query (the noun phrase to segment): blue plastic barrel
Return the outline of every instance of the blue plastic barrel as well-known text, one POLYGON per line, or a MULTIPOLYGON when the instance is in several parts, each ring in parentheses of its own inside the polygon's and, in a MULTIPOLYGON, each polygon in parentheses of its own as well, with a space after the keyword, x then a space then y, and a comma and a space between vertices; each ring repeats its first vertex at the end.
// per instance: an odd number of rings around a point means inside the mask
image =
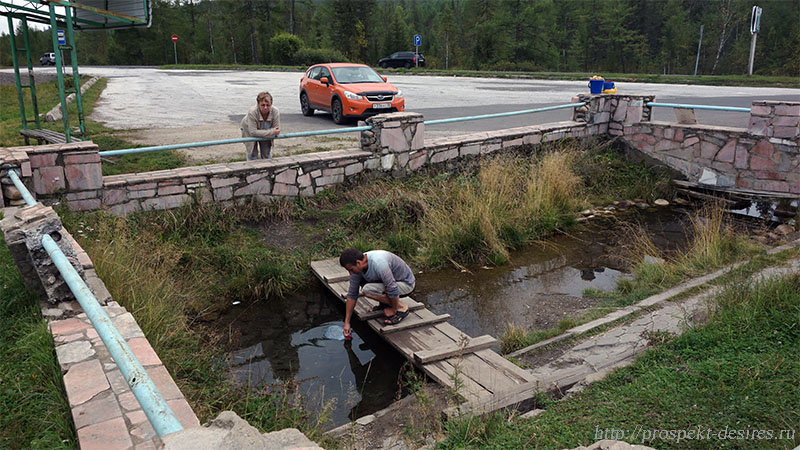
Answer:
POLYGON ((601 94, 603 89, 604 84, 604 80, 602 79, 591 79, 589 82, 590 93, 593 94, 601 94))

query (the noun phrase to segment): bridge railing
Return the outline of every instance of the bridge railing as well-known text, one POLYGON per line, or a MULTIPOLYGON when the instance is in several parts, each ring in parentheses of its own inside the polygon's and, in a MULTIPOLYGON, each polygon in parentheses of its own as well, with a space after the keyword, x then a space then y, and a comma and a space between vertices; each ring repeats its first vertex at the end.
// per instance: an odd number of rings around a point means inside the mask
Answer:
MULTIPOLYGON (((43 234, 41 243, 89 319, 108 350, 156 433, 161 437, 171 433, 183 430, 181 423, 139 361, 96 298, 55 241, 49 234, 43 234)), ((36 201, 20 179, 16 171, 12 169, 8 171, 8 175, 14 185, 19 191, 28 206, 37 205, 36 201)))
MULTIPOLYGON (((261 138, 251 137, 209 141, 204 141, 188 143, 115 150, 98 152, 101 157, 117 156, 150 152, 232 144, 236 143, 253 142, 274 139, 287 139, 292 138, 365 131, 371 130, 373 126, 358 126, 352 127, 300 132, 282 134, 273 138, 261 138)), ((580 102, 548 107, 500 113, 424 121, 424 125, 432 125, 512 116, 563 109, 582 107, 586 103, 580 102)))

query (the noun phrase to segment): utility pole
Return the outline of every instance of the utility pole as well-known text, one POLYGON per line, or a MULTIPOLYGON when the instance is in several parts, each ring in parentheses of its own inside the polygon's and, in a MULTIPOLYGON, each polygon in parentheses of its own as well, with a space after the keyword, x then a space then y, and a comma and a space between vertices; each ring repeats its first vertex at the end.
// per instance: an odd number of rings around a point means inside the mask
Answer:
POLYGON ((749 63, 748 75, 752 75, 753 71, 754 59, 757 37, 760 30, 760 17, 763 9, 757 6, 753 6, 751 18, 751 26, 750 31, 752 36, 751 41, 749 63))
POLYGON ((695 68, 694 72, 694 76, 697 76, 701 46, 702 42, 703 33, 704 25, 701 25, 700 30, 700 34, 697 53, 695 68))

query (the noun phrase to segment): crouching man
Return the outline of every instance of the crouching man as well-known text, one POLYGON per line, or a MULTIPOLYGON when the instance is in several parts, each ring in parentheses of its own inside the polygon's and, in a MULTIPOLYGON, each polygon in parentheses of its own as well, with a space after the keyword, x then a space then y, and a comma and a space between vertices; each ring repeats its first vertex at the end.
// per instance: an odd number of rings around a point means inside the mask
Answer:
POLYGON ((406 296, 412 292, 415 286, 415 278, 409 266, 398 256, 390 252, 382 250, 374 250, 363 253, 353 248, 347 248, 340 257, 339 264, 350 273, 349 280, 349 288, 346 300, 346 310, 343 330, 345 338, 349 338, 351 334, 350 320, 361 289, 365 296, 379 302, 372 311, 383 310, 385 324, 390 325, 398 324, 409 314, 408 307, 399 302, 400 296, 406 296))

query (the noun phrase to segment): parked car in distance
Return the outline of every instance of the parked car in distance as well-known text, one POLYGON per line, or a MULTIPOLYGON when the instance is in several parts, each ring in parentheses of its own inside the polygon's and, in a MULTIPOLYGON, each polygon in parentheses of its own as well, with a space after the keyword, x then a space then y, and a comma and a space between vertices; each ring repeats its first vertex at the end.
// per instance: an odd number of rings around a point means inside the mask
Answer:
POLYGON ((55 65, 56 63, 55 57, 55 53, 51 52, 46 52, 48 53, 44 53, 40 59, 40 63, 42 66, 51 65, 55 65))
POLYGON ((425 67, 425 61, 424 57, 421 53, 409 52, 396 52, 388 57, 380 59, 378 64, 382 68, 392 67, 393 68, 404 67, 407 69, 418 66, 421 67, 425 67))
POLYGON ((403 111, 405 106, 402 92, 371 68, 362 64, 340 63, 326 63, 311 66, 300 80, 299 95, 301 109, 304 116, 312 116, 317 109, 330 112, 335 123, 342 124, 353 118, 361 118, 381 113, 403 111))

